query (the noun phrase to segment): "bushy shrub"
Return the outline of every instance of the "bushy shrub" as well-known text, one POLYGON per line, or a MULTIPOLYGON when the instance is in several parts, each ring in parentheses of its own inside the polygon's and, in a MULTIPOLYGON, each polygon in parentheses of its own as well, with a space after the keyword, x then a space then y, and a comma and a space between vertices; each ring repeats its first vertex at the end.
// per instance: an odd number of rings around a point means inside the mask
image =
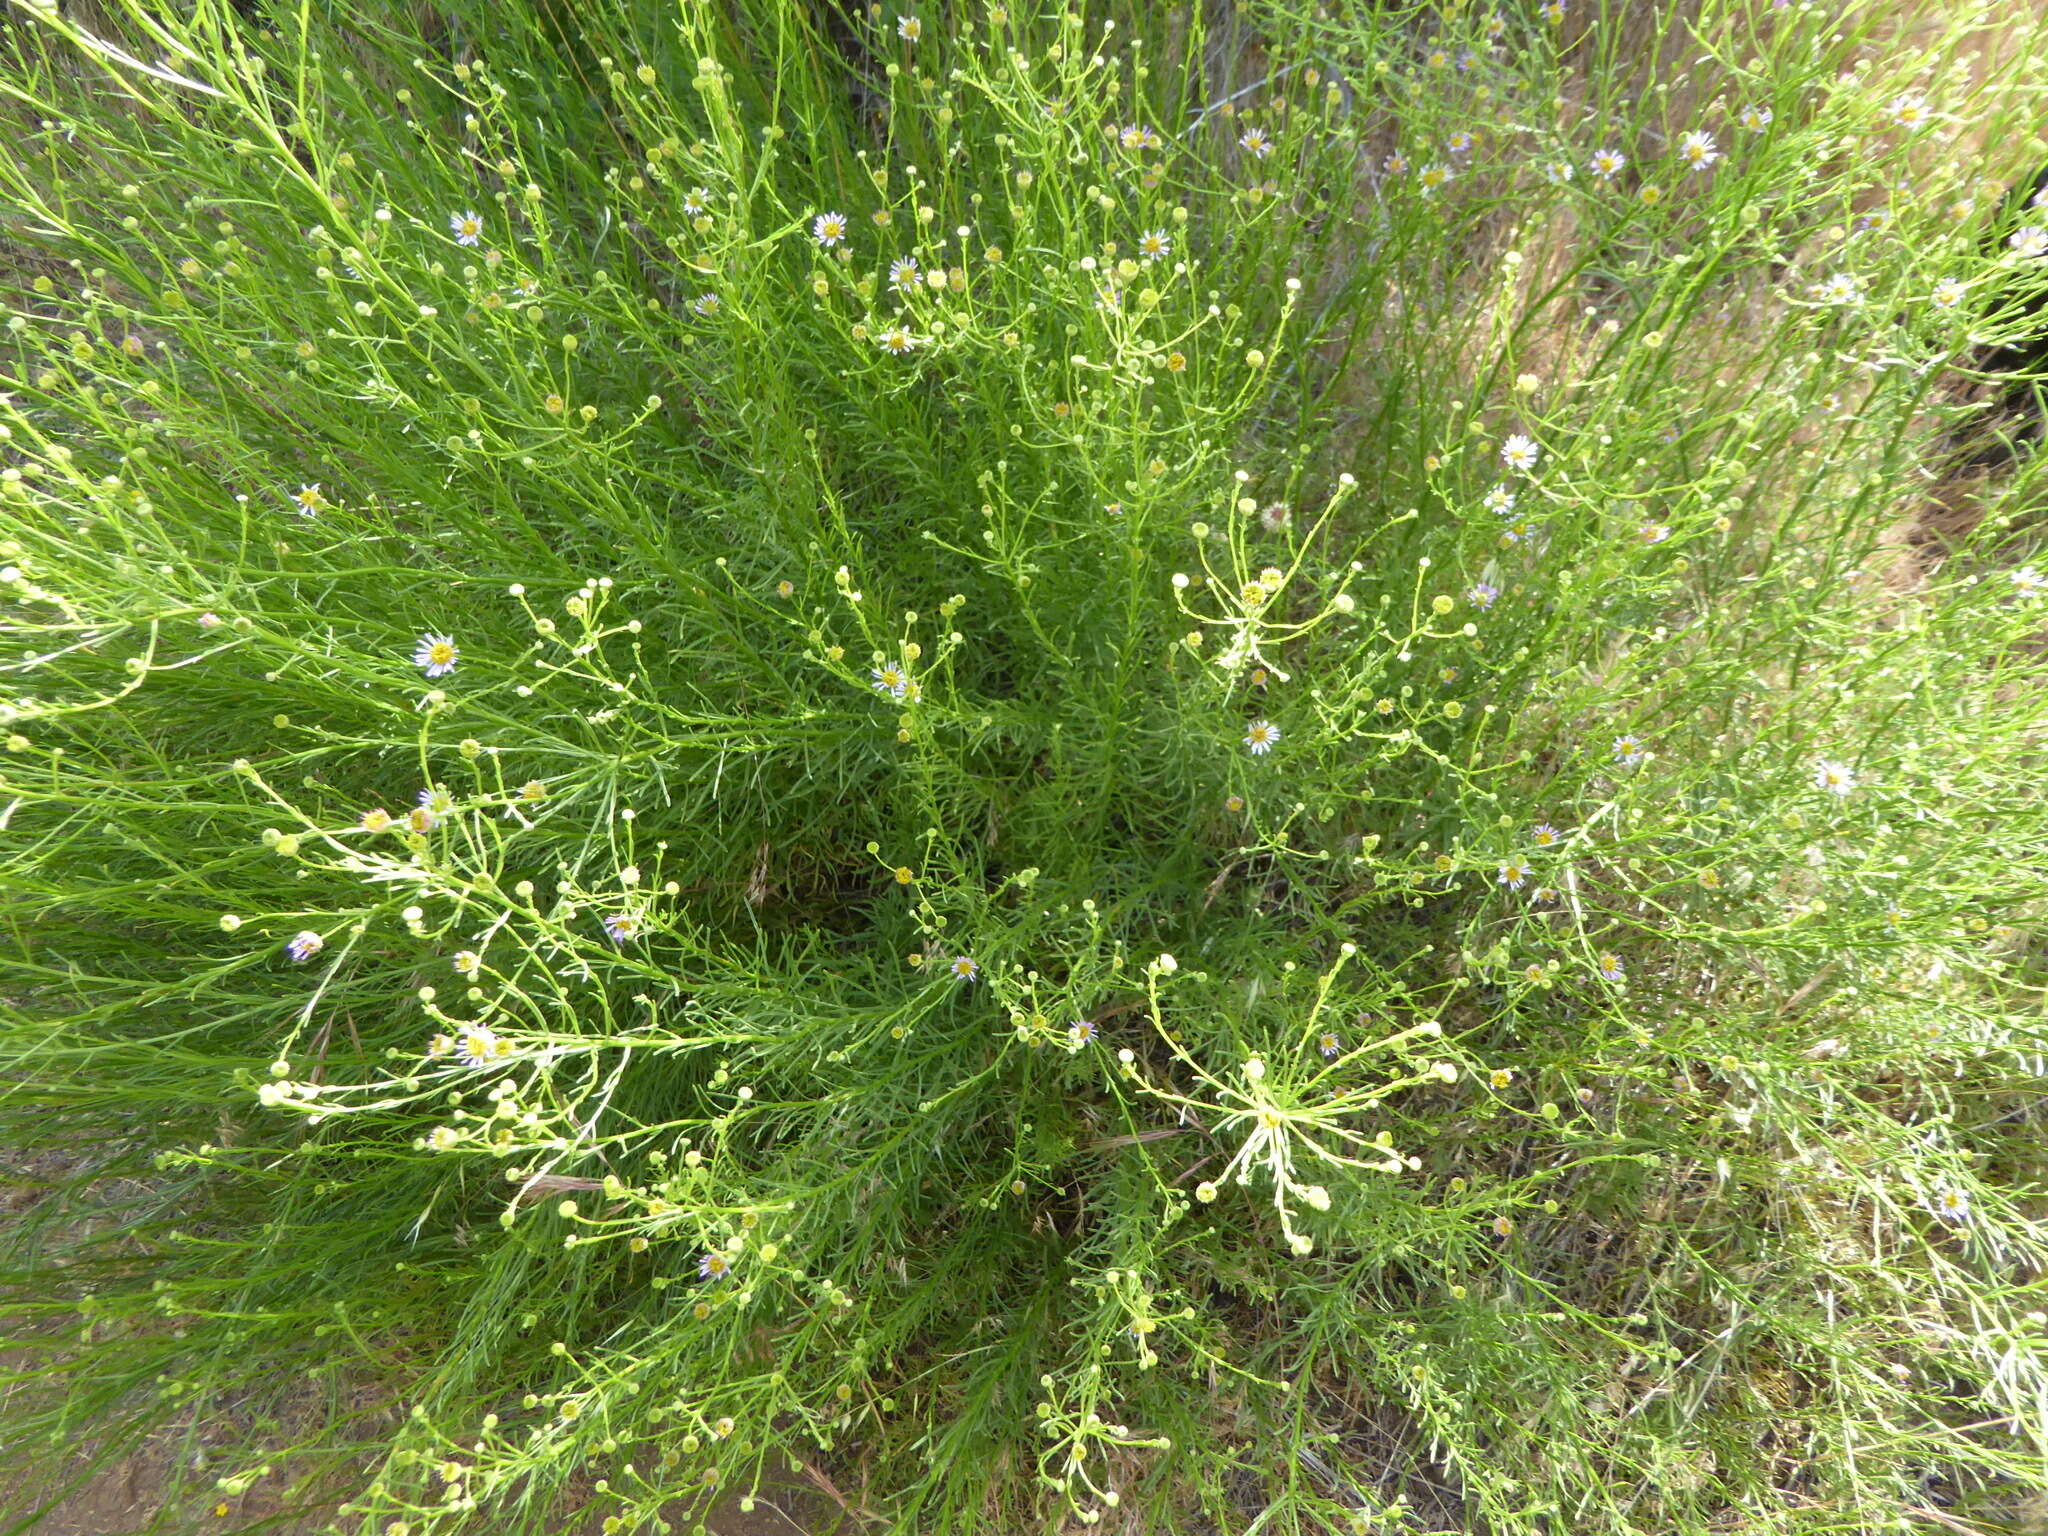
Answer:
POLYGON ((189 1498, 249 1527, 340 1489, 340 1528, 384 1533, 680 1530, 798 1465, 891 1530, 957 1533, 1078 1522, 1184 1530, 1840 1531, 2013 1520, 2044 1479, 2039 953, 2040 476, 2028 458, 1962 485, 1942 457, 1995 413, 1956 382, 1984 347, 2037 326, 2048 212, 2015 201, 2039 27, 1984 34, 1958 13, 1885 32, 1810 6, 1260 10, 595 6, 24 12, 9 37, 9 357, 0 613, 6 627, 0 1138, 47 1191, 14 1222, 7 1308, 27 1364, 3 1435, 23 1468, 94 1434, 107 1455, 153 1430, 206 1446, 189 1498))

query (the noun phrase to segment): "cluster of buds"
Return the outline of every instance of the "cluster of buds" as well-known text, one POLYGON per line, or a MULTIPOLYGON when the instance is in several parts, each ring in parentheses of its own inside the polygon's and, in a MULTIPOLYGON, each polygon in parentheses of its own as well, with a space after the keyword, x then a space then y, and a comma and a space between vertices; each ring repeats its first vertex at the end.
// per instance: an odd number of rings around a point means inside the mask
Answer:
MULTIPOLYGON (((1285 684, 1291 677, 1268 658, 1263 648, 1296 639, 1336 616, 1355 611, 1356 603, 1342 588, 1306 619, 1288 620, 1280 612, 1278 599, 1300 572, 1304 556, 1332 515, 1356 487, 1353 476, 1340 475, 1337 488, 1299 545, 1290 565, 1262 564, 1254 571, 1248 547, 1252 527, 1270 528, 1255 498, 1244 494, 1232 500, 1227 538, 1233 570, 1226 576, 1213 568, 1207 548, 1212 530, 1202 522, 1191 529, 1201 546, 1202 577, 1179 571, 1171 577, 1180 611, 1203 627, 1189 632, 1184 643, 1193 651, 1203 648, 1206 628, 1226 629, 1229 641, 1211 662, 1230 683, 1254 667, 1285 684), (1198 585, 1212 592, 1229 594, 1220 612, 1205 613, 1188 606, 1187 593, 1198 585)), ((1239 472, 1240 486, 1248 477, 1239 472)))

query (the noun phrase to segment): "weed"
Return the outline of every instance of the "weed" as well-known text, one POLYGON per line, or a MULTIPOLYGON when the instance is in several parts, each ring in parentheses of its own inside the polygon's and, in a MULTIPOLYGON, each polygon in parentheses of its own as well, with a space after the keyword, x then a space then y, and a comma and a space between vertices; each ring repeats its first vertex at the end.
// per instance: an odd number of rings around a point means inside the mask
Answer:
POLYGON ((105 13, 27 6, 6 38, 9 362, 1 478, 0 1142, 54 1173, 10 1230, 0 1307, 20 1351, 0 1446, 24 1470, 92 1437, 179 1433, 207 1529, 261 1525, 250 1490, 341 1501, 337 1528, 374 1533, 679 1530, 797 1464, 880 1529, 940 1533, 1084 1525, 1240 1531, 1777 1532, 2013 1528, 2047 1487, 2041 1171, 2041 473, 2022 435, 1963 528, 1905 555, 1943 448, 1983 406, 1942 385, 1974 358, 2036 359, 2045 259, 2009 203, 2048 49, 2003 48, 1960 6, 1895 31, 1811 6, 824 8, 796 4, 154 9, 122 0, 105 13), (1946 139, 1967 113, 1995 161, 1959 164, 1946 139))

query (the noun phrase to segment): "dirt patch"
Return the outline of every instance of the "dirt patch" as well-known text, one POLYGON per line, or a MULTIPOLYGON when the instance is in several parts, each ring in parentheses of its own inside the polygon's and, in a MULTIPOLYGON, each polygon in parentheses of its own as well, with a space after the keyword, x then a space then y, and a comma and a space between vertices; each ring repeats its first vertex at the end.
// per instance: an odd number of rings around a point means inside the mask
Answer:
POLYGON ((851 1532, 853 1522, 830 1504, 818 1490, 806 1483, 793 1481, 765 1484, 751 1512, 742 1512, 734 1499, 713 1510, 705 1519, 706 1529, 714 1536, 833 1536, 843 1530, 851 1532))
MULTIPOLYGON (((232 1497, 212 1490, 204 1473, 181 1475, 181 1461, 225 1446, 267 1442, 277 1425, 258 1426, 229 1415, 196 1426, 179 1419, 126 1446, 81 1437, 39 1457, 43 1475, 0 1487, 0 1530, 32 1536, 206 1536, 261 1523, 268 1536, 318 1536, 336 1530, 337 1510, 353 1486, 347 1472, 330 1464, 317 1481, 280 1464, 279 1475, 232 1497)), ((37 1275, 51 1274, 107 1218, 95 1196, 117 1205, 135 1193, 131 1182, 92 1177, 98 1162, 87 1152, 40 1151, 0 1156, 0 1252, 11 1251, 37 1275), (56 1190, 82 1179, 58 1219, 47 1220, 56 1190)), ((831 1536, 856 1526, 836 1491, 785 1464, 767 1476, 746 1510, 737 1491, 701 1518, 711 1536, 831 1536)), ((21 1428, 61 1385, 44 1377, 50 1360, 32 1341, 17 1333, 11 1349, 0 1349, 0 1435, 21 1428)), ((347 1386, 350 1414, 360 1422, 394 1397, 383 1382, 358 1379, 347 1386)), ((601 1536, 602 1510, 567 1515, 553 1536, 601 1536)), ((311 1389, 296 1414, 289 1396, 275 1409, 288 1425, 302 1414, 309 1423, 322 1409, 311 1389)), ((678 1532, 696 1523, 680 1505, 666 1513, 678 1532)), ((473 1529, 492 1529, 488 1516, 478 1516, 473 1529)))
MULTIPOLYGON (((170 1501, 174 1452, 168 1434, 97 1470, 56 1500, 23 1536, 195 1536, 263 1521, 268 1536, 320 1536, 335 1529, 335 1504, 319 1503, 296 1506, 256 1491, 235 1499, 170 1501)), ((786 1474, 765 1483, 746 1511, 735 1494, 703 1517, 708 1536, 838 1536, 853 1529, 853 1522, 810 1482, 786 1474)), ((59 1467, 44 1490, 18 1489, 0 1493, 0 1511, 21 1520, 62 1489, 68 1475, 59 1467)), ((602 1513, 570 1518, 560 1529, 560 1536, 601 1536, 602 1513)), ((688 1529, 679 1509, 670 1520, 676 1530, 688 1529)), ((489 1529, 487 1518, 479 1516, 476 1530, 489 1529)), ((77 1465, 89 1465, 90 1454, 81 1453, 77 1465)))

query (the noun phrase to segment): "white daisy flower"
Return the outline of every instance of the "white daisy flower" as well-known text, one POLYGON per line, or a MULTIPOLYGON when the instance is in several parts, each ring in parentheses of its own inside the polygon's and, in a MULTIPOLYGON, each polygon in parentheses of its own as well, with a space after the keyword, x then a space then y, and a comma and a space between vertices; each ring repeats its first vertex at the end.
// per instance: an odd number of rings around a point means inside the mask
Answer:
POLYGON ((1815 786, 1841 797, 1847 796, 1855 787, 1856 782, 1853 770, 1846 765, 1825 759, 1816 766, 1814 777, 1815 786))
POLYGON ((439 678, 453 671, 459 659, 459 650, 451 637, 427 633, 420 637, 413 660, 415 665, 420 667, 427 678, 439 678))

